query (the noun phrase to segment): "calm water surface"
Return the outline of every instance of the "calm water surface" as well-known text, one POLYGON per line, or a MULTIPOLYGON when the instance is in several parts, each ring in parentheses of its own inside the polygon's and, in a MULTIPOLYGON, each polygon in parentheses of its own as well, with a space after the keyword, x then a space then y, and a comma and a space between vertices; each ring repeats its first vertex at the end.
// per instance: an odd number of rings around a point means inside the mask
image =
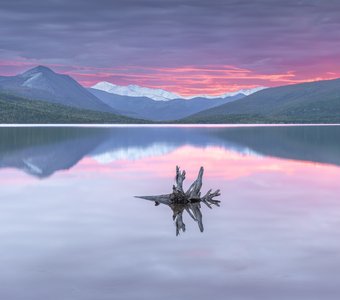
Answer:
POLYGON ((309 299, 340 299, 340 127, 326 127, 174 128, 0 128, 0 300, 31 300, 174 299, 309 299), (187 171, 186 188, 194 180, 201 165, 205 168, 202 191, 221 189, 221 207, 209 208, 202 206, 205 229, 201 234, 196 223, 187 215, 183 216, 188 230, 176 238, 171 209, 163 205, 155 206, 150 202, 132 196, 170 193, 174 179, 176 164, 187 171))

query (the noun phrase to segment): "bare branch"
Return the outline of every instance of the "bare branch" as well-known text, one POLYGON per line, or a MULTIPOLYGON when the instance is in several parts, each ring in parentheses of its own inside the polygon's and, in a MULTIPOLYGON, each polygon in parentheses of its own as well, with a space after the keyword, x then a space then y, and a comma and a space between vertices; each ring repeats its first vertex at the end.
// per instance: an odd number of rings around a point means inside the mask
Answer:
POLYGON ((176 167, 176 189, 179 191, 184 193, 183 186, 183 182, 185 179, 185 177, 186 173, 184 169, 182 172, 181 172, 179 167, 177 165, 176 167))
POLYGON ((201 194, 200 191, 200 190, 202 186, 202 179, 204 171, 204 169, 205 168, 201 167, 198 174, 197 178, 192 184, 189 188, 186 194, 189 199, 199 199, 201 194))
POLYGON ((200 207, 201 209, 199 202, 192 204, 190 204, 190 207, 195 217, 196 222, 197 221, 200 231, 203 232, 204 230, 202 216, 202 212, 201 214, 200 207))
POLYGON ((185 209, 193 220, 196 221, 197 221, 197 220, 194 215, 190 208, 189 204, 186 208, 185 206, 185 209))
POLYGON ((219 206, 220 201, 216 200, 213 200, 213 198, 221 195, 219 189, 217 190, 213 193, 211 193, 211 188, 206 194, 205 196, 201 198, 201 201, 205 204, 210 208, 212 208, 211 205, 212 204, 218 206, 219 206))
POLYGON ((184 233, 186 229, 186 227, 183 221, 182 212, 180 212, 180 213, 176 215, 175 221, 176 229, 176 236, 178 236, 180 232, 181 229, 184 233))
POLYGON ((167 205, 169 205, 171 202, 171 198, 172 194, 164 194, 166 195, 149 196, 135 196, 135 198, 139 198, 147 200, 154 201, 156 203, 161 203, 167 205))

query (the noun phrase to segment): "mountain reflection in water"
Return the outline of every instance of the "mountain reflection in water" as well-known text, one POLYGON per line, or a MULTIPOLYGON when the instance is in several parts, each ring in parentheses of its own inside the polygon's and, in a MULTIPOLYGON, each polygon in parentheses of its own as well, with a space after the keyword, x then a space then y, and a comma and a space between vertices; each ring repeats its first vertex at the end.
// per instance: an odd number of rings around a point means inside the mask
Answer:
POLYGON ((35 128, 31 127, 19 128, 0 128, 0 168, 16 168, 36 177, 43 178, 53 175, 56 171, 70 169, 85 157, 92 157, 100 163, 108 163, 119 160, 135 160, 151 156, 161 156, 183 146, 190 146, 203 148, 213 146, 247 155, 270 156, 286 159, 340 165, 340 126, 269 126, 267 127, 207 127, 203 128, 187 127, 158 127, 79 128, 75 127, 47 128, 35 128))

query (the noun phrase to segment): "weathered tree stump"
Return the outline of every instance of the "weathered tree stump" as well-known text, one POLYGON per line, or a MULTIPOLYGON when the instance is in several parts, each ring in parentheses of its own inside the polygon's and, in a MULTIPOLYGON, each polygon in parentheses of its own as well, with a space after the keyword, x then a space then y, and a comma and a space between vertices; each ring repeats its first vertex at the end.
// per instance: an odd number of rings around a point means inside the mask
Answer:
POLYGON ((135 196, 135 197, 152 201, 154 201, 156 206, 162 204, 169 206, 172 210, 173 214, 173 220, 175 221, 176 229, 176 235, 179 235, 181 229, 185 233, 185 225, 183 221, 183 213, 185 209, 193 220, 197 222, 201 232, 205 231, 204 230, 202 219, 201 207, 200 203, 203 203, 211 209, 213 205, 219 206, 220 201, 212 199, 215 197, 220 196, 220 190, 216 190, 213 194, 211 188, 202 198, 201 195, 202 179, 204 171, 203 167, 200 168, 197 178, 191 185, 187 191, 185 192, 183 188, 183 183, 185 179, 186 172, 183 169, 182 173, 177 165, 176 168, 176 174, 175 181, 176 185, 173 185, 172 192, 171 194, 158 195, 154 196, 135 196))

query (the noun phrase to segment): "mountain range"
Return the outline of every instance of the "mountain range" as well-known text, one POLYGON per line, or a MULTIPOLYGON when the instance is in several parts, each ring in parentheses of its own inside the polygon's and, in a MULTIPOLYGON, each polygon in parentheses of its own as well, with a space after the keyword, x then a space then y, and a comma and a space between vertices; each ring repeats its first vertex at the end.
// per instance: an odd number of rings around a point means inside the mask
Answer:
POLYGON ((192 96, 188 96, 184 97, 174 93, 166 91, 162 89, 155 89, 134 85, 122 86, 103 81, 96 84, 91 88, 94 89, 104 91, 112 94, 124 96, 135 97, 146 97, 158 101, 167 101, 177 99, 188 99, 199 98, 214 99, 227 98, 237 96, 246 96, 256 92, 260 90, 265 89, 265 87, 258 87, 251 89, 242 89, 238 91, 226 93, 219 95, 208 95, 192 96))
POLYGON ((107 82, 100 82, 91 87, 94 89, 99 90, 113 94, 124 96, 135 97, 146 97, 158 101, 165 101, 182 98, 178 95, 161 89, 153 89, 136 85, 121 86, 117 85, 107 82))
POLYGON ((134 85, 120 86, 106 82, 99 82, 91 88, 85 88, 68 75, 59 74, 44 66, 38 66, 15 76, 0 76, 0 123, 129 123, 154 122, 197 123, 340 123, 340 79, 319 81, 269 88, 260 87, 253 89, 224 94, 216 98, 212 96, 206 96, 182 98, 178 95, 161 89, 153 89, 134 85))
POLYGON ((243 98, 245 95, 239 94, 231 97, 211 99, 201 98, 200 97, 187 100, 183 99, 174 99, 166 101, 159 101, 144 97, 135 97, 123 96, 106 92, 98 89, 88 88, 90 92, 104 103, 109 106, 115 111, 117 111, 121 114, 129 117, 136 118, 145 119, 153 121, 169 121, 183 118, 207 109, 231 102, 243 98))
POLYGON ((185 122, 194 123, 234 123, 243 122, 246 120, 256 123, 321 123, 340 123, 340 79, 328 80, 304 83, 270 88, 262 90, 243 98, 236 102, 226 104, 197 113, 184 120, 185 122))
MULTIPOLYGON (((0 93, 28 99, 44 101, 55 104, 77 108, 114 114, 139 119, 144 119, 152 121, 168 121, 183 118, 201 111, 227 103, 245 97, 245 94, 237 92, 223 98, 210 99, 202 97, 189 99, 184 99, 177 95, 160 89, 153 89, 131 85, 126 87, 103 82, 96 84, 93 88, 86 89, 68 75, 59 74, 44 66, 38 66, 15 76, 4 76, 0 77, 0 93)), ((250 89, 247 93, 251 93, 250 89)))

